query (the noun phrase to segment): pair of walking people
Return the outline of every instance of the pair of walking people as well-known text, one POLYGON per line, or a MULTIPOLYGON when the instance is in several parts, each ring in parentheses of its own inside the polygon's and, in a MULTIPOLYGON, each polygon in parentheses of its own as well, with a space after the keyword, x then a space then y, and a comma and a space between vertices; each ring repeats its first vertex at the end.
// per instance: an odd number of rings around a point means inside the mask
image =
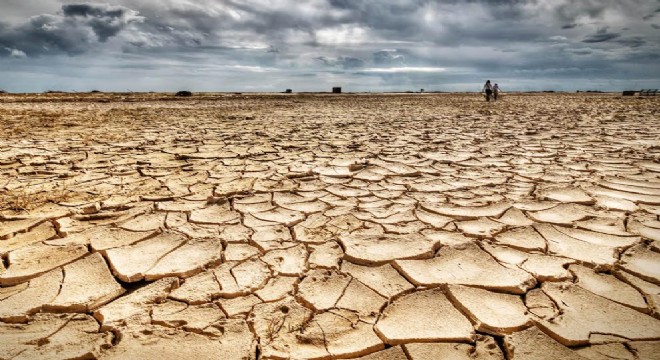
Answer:
POLYGON ((490 81, 491 80, 487 80, 483 87, 481 92, 486 94, 485 95, 486 101, 490 101, 491 96, 493 97, 493 101, 496 101, 499 93, 500 91, 498 84, 496 82, 493 86, 490 81))

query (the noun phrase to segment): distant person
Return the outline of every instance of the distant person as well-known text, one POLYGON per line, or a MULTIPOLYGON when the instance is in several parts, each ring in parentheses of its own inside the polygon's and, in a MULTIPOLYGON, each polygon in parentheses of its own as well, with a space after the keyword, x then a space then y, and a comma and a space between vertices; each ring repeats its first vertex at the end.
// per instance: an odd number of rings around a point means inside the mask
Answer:
POLYGON ((486 101, 490 101, 490 98, 493 93, 493 88, 491 84, 490 80, 487 80, 483 87, 481 92, 486 94, 485 95, 486 101))
POLYGON ((498 95, 500 91, 500 89, 497 83, 496 82, 493 86, 492 90, 493 92, 493 100, 496 101, 497 101, 498 95))

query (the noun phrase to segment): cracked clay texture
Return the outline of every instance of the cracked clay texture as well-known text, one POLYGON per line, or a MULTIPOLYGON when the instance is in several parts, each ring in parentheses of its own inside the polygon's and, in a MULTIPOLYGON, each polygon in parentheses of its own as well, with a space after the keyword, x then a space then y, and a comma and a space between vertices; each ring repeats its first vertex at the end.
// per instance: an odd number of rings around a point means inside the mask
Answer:
POLYGON ((500 359, 660 359, 660 98, 626 98, 611 94, 511 94, 492 104, 473 94, 347 94, 343 95, 203 94, 180 100, 166 94, 99 94, 0 95, 0 359, 367 359, 371 360, 500 359))

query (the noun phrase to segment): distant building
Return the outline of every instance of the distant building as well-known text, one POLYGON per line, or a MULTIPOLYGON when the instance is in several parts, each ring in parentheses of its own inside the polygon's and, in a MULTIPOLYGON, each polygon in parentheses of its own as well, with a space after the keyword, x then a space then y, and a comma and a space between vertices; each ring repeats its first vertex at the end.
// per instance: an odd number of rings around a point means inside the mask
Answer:
POLYGON ((342 88, 340 87, 333 87, 332 89, 332 93, 334 93, 338 94, 342 92, 342 88))

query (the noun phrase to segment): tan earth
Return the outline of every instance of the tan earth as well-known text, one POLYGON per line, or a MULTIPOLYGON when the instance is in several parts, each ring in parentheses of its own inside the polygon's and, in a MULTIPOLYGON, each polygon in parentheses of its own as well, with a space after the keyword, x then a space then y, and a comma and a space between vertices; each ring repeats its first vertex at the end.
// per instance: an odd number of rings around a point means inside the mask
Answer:
POLYGON ((511 94, 492 104, 473 94, 246 94, 199 94, 183 99, 167 94, 97 94, 0 94, 0 359, 354 359, 381 360, 490 359, 659 359, 660 349, 660 98, 622 97, 612 94, 511 94))

